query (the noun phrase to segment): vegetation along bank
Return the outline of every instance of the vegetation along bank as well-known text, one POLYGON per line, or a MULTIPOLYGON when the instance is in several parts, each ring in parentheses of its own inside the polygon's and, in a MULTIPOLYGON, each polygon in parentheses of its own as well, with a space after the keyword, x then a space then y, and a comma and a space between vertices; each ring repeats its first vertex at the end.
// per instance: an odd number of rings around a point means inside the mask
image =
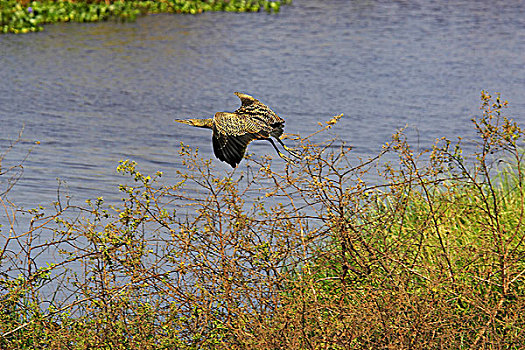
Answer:
MULTIPOLYGON (((0 349, 406 349, 525 349, 525 199, 523 155, 525 132, 506 115, 507 101, 482 91, 480 116, 472 120, 476 137, 468 142, 468 151, 462 152, 463 142, 440 139, 431 148, 412 147, 401 130, 374 157, 357 161, 348 145, 338 138, 327 140, 327 130, 337 125, 341 115, 326 121, 316 133, 324 142, 314 144, 312 134, 292 140, 301 159, 280 169, 281 160, 249 156, 235 172, 229 173, 214 168, 215 160, 201 158, 197 151, 181 144, 180 159, 186 168, 177 172, 176 182, 166 181, 161 171, 147 175, 134 160, 123 160, 118 167, 127 184, 120 185, 123 203, 109 207, 101 197, 74 208, 62 195, 50 206, 21 211, 9 198, 9 189, 0 195, 0 222, 11 223, 0 227, 0 349)), ((16 167, 3 167, 0 174, 16 186, 16 167)), ((9 150, 0 150, 0 161, 9 150)))
POLYGON ((255 12, 261 11, 278 12, 281 5, 291 3, 291 0, 170 0, 153 1, 147 0, 118 1, 108 0, 104 1, 96 0, 77 1, 61 0, 26 1, 22 0, 0 0, 0 33, 25 33, 41 31, 44 24, 60 22, 94 22, 112 19, 126 21, 135 20, 137 16, 146 14, 161 13, 198 14, 207 11, 255 12))

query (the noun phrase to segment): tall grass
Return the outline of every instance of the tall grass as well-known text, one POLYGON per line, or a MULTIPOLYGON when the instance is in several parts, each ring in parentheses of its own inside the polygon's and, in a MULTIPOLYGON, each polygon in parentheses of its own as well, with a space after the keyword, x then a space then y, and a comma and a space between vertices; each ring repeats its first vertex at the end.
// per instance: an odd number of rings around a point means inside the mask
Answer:
MULTIPOLYGON (((89 202, 85 208, 72 208, 57 202, 52 213, 45 210, 32 211, 33 218, 27 229, 3 228, 0 316, 0 346, 7 348, 99 348, 132 349, 164 348, 263 349, 433 349, 519 349, 525 347, 525 259, 523 217, 522 129, 504 114, 507 102, 482 92, 481 115, 472 121, 478 136, 476 150, 464 156, 461 144, 439 139, 433 148, 416 153, 399 131, 377 156, 357 162, 351 159, 351 149, 337 139, 315 145, 310 135, 294 140, 303 160, 278 171, 269 158, 244 160, 248 166, 224 175, 186 145, 179 152, 188 171, 178 173, 178 183, 162 184, 162 173, 147 175, 132 161, 122 161, 117 170, 131 178, 134 185, 120 185, 124 198, 121 206, 110 208, 100 199, 89 202), (44 265, 36 258, 51 250, 60 256, 44 265)), ((341 116, 329 119, 316 136, 334 126, 341 116)), ((5 194, 2 198, 6 213, 14 213, 5 194)))

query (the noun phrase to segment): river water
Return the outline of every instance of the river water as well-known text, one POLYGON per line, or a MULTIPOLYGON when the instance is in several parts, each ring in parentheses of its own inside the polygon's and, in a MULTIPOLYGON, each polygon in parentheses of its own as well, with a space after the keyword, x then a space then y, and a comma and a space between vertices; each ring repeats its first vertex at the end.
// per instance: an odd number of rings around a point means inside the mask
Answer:
MULTIPOLYGON (((26 208, 44 205, 56 200, 58 186, 70 196, 73 203, 83 203, 85 199, 102 196, 112 204, 119 200, 118 184, 127 181, 115 171, 120 159, 134 159, 145 172, 164 171, 169 182, 176 170, 183 168, 178 152, 180 142, 198 147, 204 157, 213 158, 210 131, 176 124, 171 120, 188 116, 208 117, 219 111, 234 111, 240 104, 233 91, 246 92, 261 100, 287 121, 286 131, 305 135, 317 129, 317 123, 341 113, 346 115, 333 131, 354 147, 354 155, 365 157, 376 154, 395 130, 407 125, 421 147, 427 147, 437 137, 473 136, 470 118, 478 114, 480 91, 500 92, 512 105, 507 113, 522 124, 525 120, 525 1, 391 1, 295 0, 294 5, 282 7, 280 14, 207 13, 200 15, 154 15, 143 17, 132 23, 59 24, 46 26, 42 33, 0 36, 0 143, 3 153, 24 125, 22 140, 4 157, 3 170, 24 158, 31 148, 18 184, 8 194, 14 202, 26 208)), ((268 142, 250 144, 249 151, 258 154, 273 152, 268 142)), ((9 185, 5 174, 1 180, 0 194, 9 185)), ((215 160, 219 169, 228 170, 228 165, 215 160)))

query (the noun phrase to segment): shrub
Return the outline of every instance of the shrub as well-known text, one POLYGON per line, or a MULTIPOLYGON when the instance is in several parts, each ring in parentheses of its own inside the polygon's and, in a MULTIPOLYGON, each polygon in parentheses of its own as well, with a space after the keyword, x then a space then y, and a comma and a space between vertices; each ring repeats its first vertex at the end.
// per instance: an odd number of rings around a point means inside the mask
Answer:
POLYGON ((120 207, 109 208, 100 197, 83 208, 72 208, 57 201, 53 214, 34 210, 29 228, 21 233, 1 231, 6 241, 0 257, 7 271, 0 282, 3 289, 0 329, 3 347, 134 348, 300 349, 321 348, 339 349, 384 348, 401 349, 522 348, 524 344, 524 286, 523 179, 520 148, 524 134, 517 124, 503 115, 507 102, 482 92, 482 116, 472 121, 479 137, 473 154, 463 155, 460 141, 438 140, 433 148, 415 153, 400 130, 378 155, 367 160, 354 160, 350 147, 337 139, 315 143, 342 115, 330 119, 318 133, 294 140, 303 160, 279 170, 269 157, 246 160, 246 165, 225 175, 187 146, 181 145, 180 155, 188 171, 178 173, 178 183, 162 184, 164 174, 144 175, 137 164, 129 159, 120 163, 118 171, 129 176, 133 184, 119 186, 125 197, 120 207), (49 251, 60 253, 61 258, 48 265, 37 264, 37 257, 49 251))

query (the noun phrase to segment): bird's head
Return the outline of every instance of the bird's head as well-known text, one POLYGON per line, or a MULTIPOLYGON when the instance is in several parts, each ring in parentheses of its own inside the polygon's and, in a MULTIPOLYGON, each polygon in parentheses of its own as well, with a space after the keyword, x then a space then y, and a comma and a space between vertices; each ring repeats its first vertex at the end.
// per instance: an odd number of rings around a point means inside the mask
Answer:
POLYGON ((176 119, 173 121, 196 127, 208 128, 212 128, 212 119, 176 119))
POLYGON ((194 119, 176 119, 173 121, 177 122, 193 126, 196 126, 196 120, 194 119))

